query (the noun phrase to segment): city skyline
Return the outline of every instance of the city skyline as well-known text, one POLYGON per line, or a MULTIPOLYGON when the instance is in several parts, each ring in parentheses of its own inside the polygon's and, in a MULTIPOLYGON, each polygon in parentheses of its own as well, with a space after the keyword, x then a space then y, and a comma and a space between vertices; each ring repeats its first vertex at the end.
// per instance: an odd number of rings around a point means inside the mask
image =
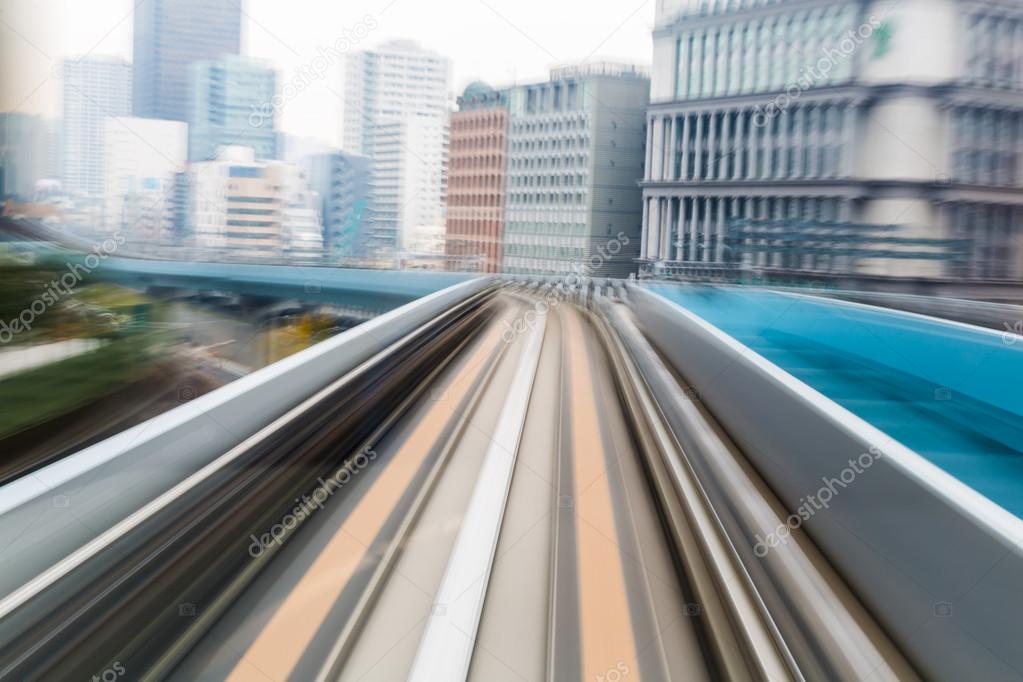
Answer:
MULTIPOLYGON (((342 8, 308 0, 284 8, 263 0, 251 0, 243 6, 242 55, 268 61, 279 72, 280 84, 299 83, 301 70, 316 75, 280 108, 280 131, 318 138, 335 146, 341 142, 343 59, 328 59, 324 72, 313 62, 322 50, 346 41, 352 52, 377 46, 392 39, 411 38, 451 59, 453 66, 450 100, 475 79, 503 85, 531 82, 547 78, 550 67, 602 58, 650 64, 654 0, 624 7, 600 8, 579 0, 568 0, 558 17, 550 16, 547 6, 536 0, 515 3, 459 0, 450 8, 458 24, 439 18, 425 7, 382 0, 352 2, 342 8), (365 32, 366 17, 373 17, 375 27, 365 32), (496 38, 510 49, 492 50, 496 38)), ((59 115, 59 82, 50 62, 89 53, 132 58, 132 16, 130 0, 100 0, 85 7, 63 0, 44 0, 29 7, 16 5, 12 0, 0 0, 0 28, 7 36, 0 48, 0 71, 6 85, 0 91, 0 109, 54 116, 59 115)))

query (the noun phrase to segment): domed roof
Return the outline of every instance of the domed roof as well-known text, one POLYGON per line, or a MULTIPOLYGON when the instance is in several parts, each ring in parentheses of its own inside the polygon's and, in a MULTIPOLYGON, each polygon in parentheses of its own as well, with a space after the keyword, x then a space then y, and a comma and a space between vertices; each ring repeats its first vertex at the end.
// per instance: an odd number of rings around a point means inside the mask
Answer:
POLYGON ((465 99, 471 99, 483 95, 487 95, 494 92, 494 88, 485 82, 479 81, 475 81, 466 87, 463 95, 465 99))

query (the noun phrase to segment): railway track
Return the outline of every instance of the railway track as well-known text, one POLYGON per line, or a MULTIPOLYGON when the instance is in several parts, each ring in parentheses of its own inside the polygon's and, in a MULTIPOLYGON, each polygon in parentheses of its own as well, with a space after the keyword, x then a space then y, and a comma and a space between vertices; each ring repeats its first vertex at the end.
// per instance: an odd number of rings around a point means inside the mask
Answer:
POLYGON ((0 680, 87 679, 117 666, 119 680, 417 680, 717 680, 918 679, 918 675, 812 544, 802 535, 764 560, 753 554, 752 536, 788 515, 738 449, 653 349, 614 298, 560 290, 555 304, 532 288, 481 292, 403 337, 0 601, 0 680))

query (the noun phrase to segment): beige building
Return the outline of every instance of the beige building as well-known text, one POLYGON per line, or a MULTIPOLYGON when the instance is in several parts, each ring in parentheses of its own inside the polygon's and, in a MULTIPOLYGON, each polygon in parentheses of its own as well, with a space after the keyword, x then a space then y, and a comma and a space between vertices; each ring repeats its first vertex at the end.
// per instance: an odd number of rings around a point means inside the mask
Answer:
POLYGON ((304 177, 297 168, 278 161, 256 161, 254 150, 246 147, 227 147, 219 154, 217 160, 192 164, 189 175, 189 221, 192 245, 201 250, 242 259, 284 258, 294 254, 307 258, 322 253, 322 236, 319 226, 315 194, 309 190, 304 177))

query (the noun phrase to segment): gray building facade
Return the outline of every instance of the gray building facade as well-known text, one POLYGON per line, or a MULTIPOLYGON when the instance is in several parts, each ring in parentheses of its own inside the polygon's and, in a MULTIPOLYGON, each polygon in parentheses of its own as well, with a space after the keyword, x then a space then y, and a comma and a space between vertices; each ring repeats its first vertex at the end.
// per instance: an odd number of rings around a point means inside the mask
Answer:
POLYGON ((505 273, 538 274, 575 274, 583 276, 626 276, 635 269, 641 231, 641 192, 638 182, 643 178, 645 113, 649 97, 650 79, 644 70, 630 65, 600 63, 553 70, 548 82, 512 87, 509 96, 507 191, 502 268, 505 273))
POLYGON ((133 63, 134 67, 133 115, 140 117, 187 121, 189 68, 193 62, 218 58, 224 55, 237 55, 240 51, 241 23, 241 3, 230 1, 210 2, 206 0, 146 0, 134 5, 133 63))
POLYGON ((872 0, 764 0, 744 2, 660 0, 654 33, 654 66, 643 198, 644 224, 642 251, 645 271, 656 276, 683 273, 694 266, 740 262, 751 267, 826 271, 836 265, 862 274, 1000 278, 1023 277, 1023 219, 1023 4, 1008 1, 904 0, 894 4, 872 0), (818 237, 792 233, 794 224, 829 229, 837 225, 862 228, 875 236, 844 235, 840 251, 821 249, 818 237), (757 233, 760 250, 737 252, 733 229, 737 222, 781 227, 773 239, 768 228, 757 233), (880 243, 888 258, 874 258, 853 243, 880 243), (948 242, 941 258, 934 255, 935 240, 948 242), (793 247, 797 241, 811 246, 802 252, 793 247))

